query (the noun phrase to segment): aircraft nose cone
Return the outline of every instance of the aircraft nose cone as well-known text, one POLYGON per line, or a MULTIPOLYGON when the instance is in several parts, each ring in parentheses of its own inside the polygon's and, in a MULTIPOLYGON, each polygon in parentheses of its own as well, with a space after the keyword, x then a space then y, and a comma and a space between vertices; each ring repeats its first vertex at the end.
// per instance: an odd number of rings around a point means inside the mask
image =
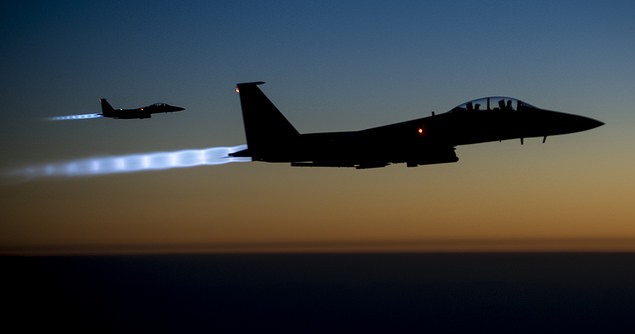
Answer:
POLYGON ((585 117, 581 117, 580 123, 581 127, 582 127, 586 130, 592 129, 603 125, 606 124, 602 122, 594 119, 585 117))
POLYGON ((604 123, 594 119, 587 117, 583 116, 552 111, 551 114, 553 117, 550 122, 551 129, 554 134, 562 134, 579 132, 589 130, 600 126, 604 124, 604 123))

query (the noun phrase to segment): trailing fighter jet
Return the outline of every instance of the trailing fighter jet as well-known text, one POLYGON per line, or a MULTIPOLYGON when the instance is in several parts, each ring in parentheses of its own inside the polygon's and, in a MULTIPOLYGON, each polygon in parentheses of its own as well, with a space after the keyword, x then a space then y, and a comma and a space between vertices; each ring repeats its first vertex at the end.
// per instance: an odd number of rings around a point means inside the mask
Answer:
POLYGON ((151 118, 151 114, 158 113, 176 112, 180 111, 185 110, 184 108, 170 105, 165 103, 157 103, 144 107, 133 109, 114 109, 105 98, 100 99, 101 103, 102 113, 98 114, 104 117, 120 119, 136 119, 151 118))
POLYGON ((565 134, 588 130, 605 124, 591 118, 538 108, 515 98, 503 97, 487 97, 464 103, 444 113, 404 122, 357 131, 300 134, 257 86, 265 82, 238 83, 236 90, 240 95, 247 145, 247 149, 231 154, 234 157, 251 157, 253 161, 289 163, 293 166, 310 167, 354 167, 358 169, 382 167, 392 164, 405 163, 409 167, 431 164, 457 162, 458 158, 455 153, 455 146, 520 138, 522 145, 524 138, 543 137, 543 143, 548 136, 565 134))

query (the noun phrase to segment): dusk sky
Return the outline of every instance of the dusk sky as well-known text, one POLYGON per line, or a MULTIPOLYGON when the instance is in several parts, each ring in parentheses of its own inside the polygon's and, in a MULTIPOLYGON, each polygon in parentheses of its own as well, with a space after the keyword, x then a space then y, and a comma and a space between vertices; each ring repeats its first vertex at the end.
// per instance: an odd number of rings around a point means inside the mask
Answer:
POLYGON ((232 251, 332 251, 595 250, 635 250, 635 1, 508 1, 106 1, 3 1, 0 7, 0 173, 0 253, 193 250, 232 251), (245 145, 239 97, 234 90, 236 82, 267 81, 261 88, 301 133, 356 130, 443 113, 466 101, 490 95, 512 96, 539 107, 595 118, 607 124, 589 131, 555 137, 526 139, 523 146, 516 140, 457 147, 458 163, 406 168, 405 163, 367 171, 342 168, 292 168, 288 164, 242 163, 99 176, 20 178, 8 173, 25 167, 97 157, 245 145), (47 117, 100 112, 100 97, 107 98, 115 108, 133 108, 160 102, 185 107, 186 111, 139 120, 95 119, 51 122, 47 117))

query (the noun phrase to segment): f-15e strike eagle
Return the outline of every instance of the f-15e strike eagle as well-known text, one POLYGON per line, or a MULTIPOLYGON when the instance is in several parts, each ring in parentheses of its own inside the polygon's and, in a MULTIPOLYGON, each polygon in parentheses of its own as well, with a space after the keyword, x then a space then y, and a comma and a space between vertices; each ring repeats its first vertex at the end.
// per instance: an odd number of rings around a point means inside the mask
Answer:
POLYGON ((170 105, 165 103, 156 103, 148 106, 132 109, 114 109, 105 98, 100 99, 102 111, 101 116, 109 118, 124 119, 136 119, 151 118, 151 114, 158 113, 176 112, 184 110, 184 108, 170 105))
POLYGON ((239 83, 235 89, 240 95, 247 145, 246 149, 229 155, 233 157, 251 157, 253 161, 288 163, 292 166, 315 167, 354 167, 358 169, 384 167, 391 164, 404 163, 409 167, 431 164, 458 162, 455 152, 455 146, 520 138, 522 143, 524 138, 543 137, 543 143, 550 136, 579 132, 595 128, 605 123, 590 118, 538 108, 515 98, 503 97, 486 97, 461 104, 447 112, 409 121, 357 131, 300 134, 258 87, 262 82, 239 83))
POLYGON ((102 113, 81 114, 49 117, 48 120, 56 121, 75 120, 80 120, 100 118, 131 119, 136 119, 151 118, 151 114, 158 113, 175 112, 185 110, 185 108, 174 106, 164 103, 157 103, 144 107, 132 109, 115 109, 110 105, 106 99, 102 98, 101 101, 101 105, 102 113))

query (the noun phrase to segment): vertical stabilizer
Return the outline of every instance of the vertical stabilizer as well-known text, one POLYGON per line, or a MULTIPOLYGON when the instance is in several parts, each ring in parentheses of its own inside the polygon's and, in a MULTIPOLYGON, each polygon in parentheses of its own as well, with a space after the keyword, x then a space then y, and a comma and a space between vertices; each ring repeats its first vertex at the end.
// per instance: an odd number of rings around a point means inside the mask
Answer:
POLYGON ((285 148, 291 147, 296 141, 299 136, 298 132, 270 100, 263 93, 257 86, 265 82, 238 83, 236 89, 240 96, 244 124, 248 150, 254 160, 261 160, 274 155, 284 154, 285 148))
POLYGON ((101 102, 102 114, 105 117, 112 117, 114 114, 114 109, 105 98, 101 98, 100 101, 101 102))

